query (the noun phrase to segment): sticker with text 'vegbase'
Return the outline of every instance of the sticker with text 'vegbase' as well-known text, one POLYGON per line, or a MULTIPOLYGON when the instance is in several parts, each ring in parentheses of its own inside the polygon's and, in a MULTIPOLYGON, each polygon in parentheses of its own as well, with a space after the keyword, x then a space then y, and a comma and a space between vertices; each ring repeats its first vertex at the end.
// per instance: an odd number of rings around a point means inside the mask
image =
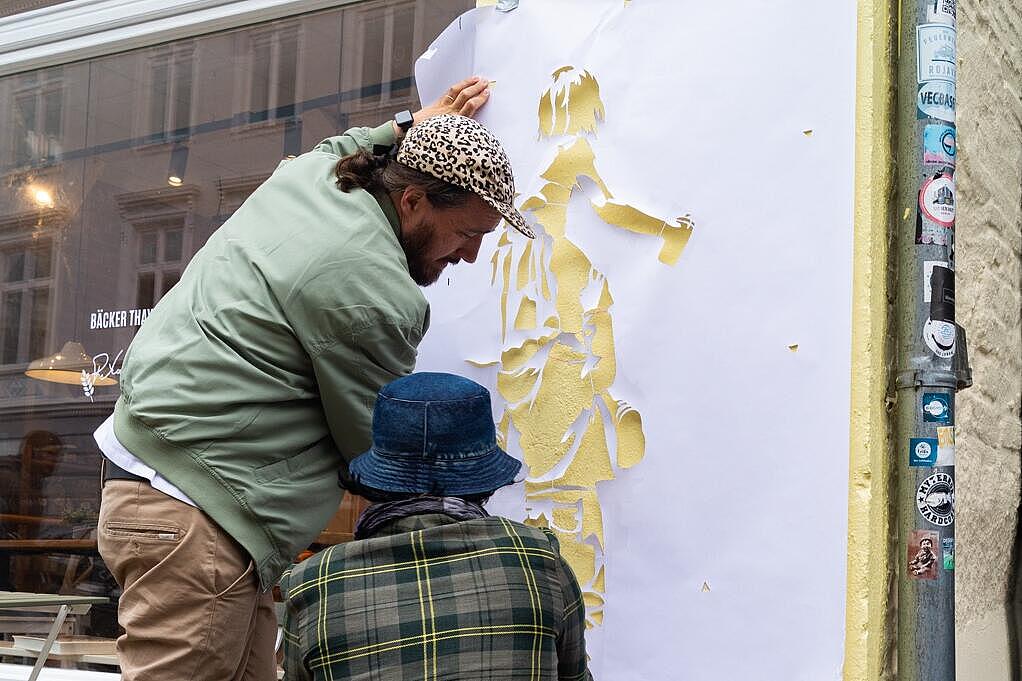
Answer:
POLYGON ((932 118, 952 123, 955 123, 956 101, 956 88, 954 82, 946 81, 931 81, 922 84, 918 90, 917 99, 917 117, 921 119, 932 118))

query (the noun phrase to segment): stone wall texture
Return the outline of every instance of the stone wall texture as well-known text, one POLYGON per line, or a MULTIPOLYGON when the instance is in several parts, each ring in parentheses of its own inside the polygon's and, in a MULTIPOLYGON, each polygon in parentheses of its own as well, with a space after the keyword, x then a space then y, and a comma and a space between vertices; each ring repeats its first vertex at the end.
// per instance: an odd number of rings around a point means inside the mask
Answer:
POLYGON ((1014 578, 1012 562, 1020 499, 1020 453, 1022 449, 1022 217, 1022 0, 960 0, 958 4, 958 140, 956 252, 957 319, 967 331, 975 386, 957 395, 957 544, 956 619, 959 627, 959 681, 1009 681, 1012 676, 1008 616, 1014 578))

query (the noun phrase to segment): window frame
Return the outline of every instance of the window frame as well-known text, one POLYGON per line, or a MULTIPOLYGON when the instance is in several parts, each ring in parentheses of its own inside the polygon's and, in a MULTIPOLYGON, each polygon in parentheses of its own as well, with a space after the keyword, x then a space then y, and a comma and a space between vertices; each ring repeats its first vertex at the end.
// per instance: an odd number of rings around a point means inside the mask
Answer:
POLYGON ((139 67, 144 72, 141 81, 147 84, 142 105, 136 115, 136 136, 155 144, 187 138, 193 127, 196 116, 196 88, 195 67, 197 62, 195 44, 189 41, 181 44, 168 45, 157 49, 145 59, 140 61, 139 67), (154 72, 160 67, 166 67, 166 88, 162 110, 163 126, 155 126, 153 118, 153 114, 156 104, 154 72), (181 86, 180 72, 184 64, 189 65, 188 92, 188 110, 185 114, 187 124, 183 127, 176 127, 181 86))
POLYGON ((269 25, 262 30, 248 32, 244 34, 246 59, 250 77, 240 84, 241 93, 240 104, 235 110, 248 112, 248 123, 252 125, 272 124, 293 118, 300 113, 295 110, 285 114, 280 114, 281 53, 284 40, 293 37, 295 53, 293 81, 293 102, 300 102, 303 98, 302 70, 303 64, 303 33, 301 24, 296 18, 269 25), (269 47, 266 86, 266 100, 257 104, 254 100, 254 87, 256 63, 256 47, 261 44, 269 47), (264 112, 266 117, 260 118, 255 116, 264 112))
POLYGON ((51 342, 48 331, 54 328, 55 302, 55 273, 56 267, 54 239, 52 235, 8 241, 0 244, 0 328, 5 332, 0 337, 0 368, 19 366, 49 353, 51 342), (13 361, 5 361, 7 320, 6 298, 11 293, 21 293, 18 317, 18 334, 13 361), (33 324, 37 291, 46 291, 48 303, 44 321, 46 332, 39 348, 32 348, 33 324), (44 240, 49 248, 49 270, 46 276, 38 277, 36 270, 36 258, 33 253, 44 240), (23 276, 15 281, 8 281, 8 269, 10 253, 24 253, 23 276))
POLYGON ((9 129, 12 159, 19 167, 34 167, 53 164, 60 161, 62 154, 62 141, 65 130, 66 90, 62 69, 54 68, 40 73, 37 79, 20 83, 10 91, 10 102, 9 113, 11 117, 9 129), (46 130, 48 114, 50 110, 48 96, 56 93, 61 106, 58 120, 58 130, 53 135, 46 130), (32 128, 18 126, 19 103, 30 99, 34 106, 32 128), (31 131, 38 138, 33 142, 26 142, 29 148, 27 156, 23 158, 20 152, 22 142, 19 138, 19 133, 31 131))
POLYGON ((357 3, 363 0, 191 0, 185 4, 161 0, 79 0, 6 17, 0 23, 0 77, 177 40, 357 3))

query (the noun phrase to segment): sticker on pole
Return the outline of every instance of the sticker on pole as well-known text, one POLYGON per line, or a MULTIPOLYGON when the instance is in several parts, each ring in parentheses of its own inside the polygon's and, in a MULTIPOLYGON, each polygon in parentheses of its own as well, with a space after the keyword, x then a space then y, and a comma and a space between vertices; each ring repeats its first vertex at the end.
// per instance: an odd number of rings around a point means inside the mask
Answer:
POLYGON ((951 123, 955 123, 956 101, 956 88, 954 82, 944 81, 931 81, 920 85, 917 96, 917 118, 923 119, 928 118, 937 119, 951 123))
POLYGON ((936 23, 928 23, 917 25, 917 83, 923 83, 936 80, 956 82, 956 29, 952 26, 936 23))
POLYGON ((938 357, 946 359, 954 356, 957 331, 955 320, 955 294, 954 273, 950 268, 934 263, 929 280, 929 317, 923 325, 923 339, 928 348, 938 357))
POLYGON ((916 243, 926 245, 941 245, 950 246, 953 242, 953 229, 945 227, 937 223, 923 217, 922 211, 916 210, 916 243))
POLYGON ((936 438, 910 438, 909 449, 909 465, 913 467, 931 467, 935 465, 937 460, 938 446, 938 442, 936 438))
POLYGON ((937 427, 937 443, 938 441, 936 466, 955 466, 955 439, 953 426, 937 427))
POLYGON ((950 395, 942 393, 923 393, 922 398, 922 403, 923 421, 941 424, 947 424, 951 422, 951 412, 950 395))
POLYGON ((924 127, 923 138, 923 155, 922 160, 924 164, 929 164, 955 166, 956 154, 956 131, 954 125, 938 124, 929 124, 924 127))
POLYGON ((942 545, 943 569, 948 570, 954 570, 954 557, 955 539, 952 537, 947 537, 942 540, 942 545))
POLYGON ((936 473, 929 476, 922 481, 917 490, 916 499, 917 508, 921 516, 930 523, 942 527, 950 526, 955 521, 954 504, 954 477, 947 473, 936 473))
POLYGON ((944 227, 953 228, 955 221, 955 186, 953 177, 946 169, 938 173, 928 177, 923 183, 919 193, 919 207, 924 217, 944 227))
POLYGON ((935 551, 939 541, 939 533, 935 531, 923 530, 913 530, 910 534, 908 545, 907 569, 910 576, 917 579, 937 579, 938 558, 935 551))
POLYGON ((923 261, 923 302, 928 303, 932 302, 932 286, 931 288, 934 267, 943 267, 949 269, 953 269, 947 261, 923 261))
POLYGON ((933 354, 941 358, 946 359, 953 357, 955 352, 956 329, 955 324, 946 322, 929 319, 925 322, 923 333, 924 341, 933 354))
POLYGON ((950 26, 956 26, 956 0, 926 0, 926 21, 929 23, 938 23, 950 26))

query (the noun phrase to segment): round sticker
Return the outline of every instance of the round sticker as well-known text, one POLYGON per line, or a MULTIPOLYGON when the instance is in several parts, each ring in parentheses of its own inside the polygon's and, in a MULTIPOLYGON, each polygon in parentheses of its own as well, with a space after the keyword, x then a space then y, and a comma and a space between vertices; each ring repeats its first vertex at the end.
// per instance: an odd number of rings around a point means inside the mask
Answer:
POLYGON ((928 177, 923 184, 919 194, 919 207, 925 217, 945 227, 953 227, 955 220, 955 187, 953 177, 945 172, 935 176, 928 177))
POLYGON ((939 400, 935 399, 924 405, 923 410, 924 411, 934 417, 940 417, 944 415, 947 410, 945 403, 939 400))
POLYGON ((956 154, 956 143, 955 130, 952 128, 946 128, 940 138, 941 147, 946 155, 952 158, 954 158, 956 154))
POLYGON ((916 498, 917 507, 923 518, 935 525, 944 527, 952 524, 955 520, 954 503, 954 478, 948 473, 936 473, 924 479, 918 488, 916 498))
POLYGON ((915 453, 916 457, 922 460, 929 459, 932 452, 932 448, 929 443, 924 441, 918 443, 915 448, 915 453))
POLYGON ((923 336, 924 342, 935 355, 945 359, 953 357, 955 353, 956 330, 955 324, 943 321, 935 321, 928 318, 924 325, 923 336))

